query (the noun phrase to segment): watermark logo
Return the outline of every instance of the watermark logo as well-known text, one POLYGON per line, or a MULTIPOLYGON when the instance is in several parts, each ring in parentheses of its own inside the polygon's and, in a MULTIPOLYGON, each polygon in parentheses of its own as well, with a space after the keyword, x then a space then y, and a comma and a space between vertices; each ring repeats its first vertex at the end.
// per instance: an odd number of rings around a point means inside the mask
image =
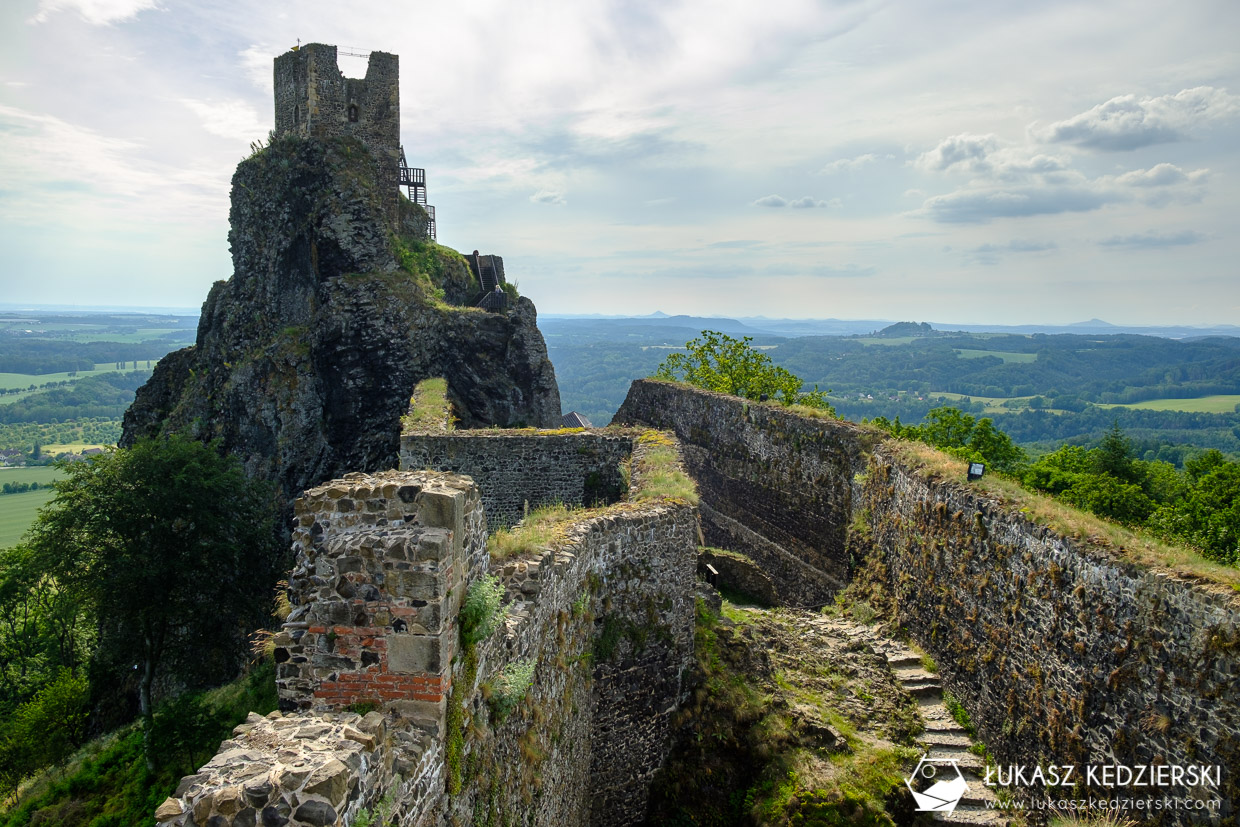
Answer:
POLYGON ((919 761, 911 776, 906 779, 906 783, 917 805, 916 810, 920 812, 929 812, 952 813, 968 788, 967 782, 961 772, 956 759, 942 758, 930 758, 927 753, 919 761))

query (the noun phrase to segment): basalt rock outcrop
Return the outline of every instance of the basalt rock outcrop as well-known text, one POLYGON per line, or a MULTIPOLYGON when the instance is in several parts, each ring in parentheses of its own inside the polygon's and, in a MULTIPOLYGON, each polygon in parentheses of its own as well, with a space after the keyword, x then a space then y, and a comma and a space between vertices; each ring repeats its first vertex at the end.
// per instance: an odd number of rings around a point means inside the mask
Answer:
POLYGON ((318 139, 281 137, 240 164, 233 179, 230 242, 234 265, 233 278, 214 285, 205 301, 195 345, 164 358, 125 416, 122 445, 166 431, 187 432, 201 439, 219 439, 225 449, 243 458, 248 474, 275 481, 288 496, 345 472, 396 467, 401 418, 417 381, 443 375, 463 427, 556 425, 560 417, 558 390, 532 302, 522 297, 505 313, 488 313, 471 307, 482 289, 460 255, 427 239, 425 211, 401 197, 373 156, 356 139, 318 139))

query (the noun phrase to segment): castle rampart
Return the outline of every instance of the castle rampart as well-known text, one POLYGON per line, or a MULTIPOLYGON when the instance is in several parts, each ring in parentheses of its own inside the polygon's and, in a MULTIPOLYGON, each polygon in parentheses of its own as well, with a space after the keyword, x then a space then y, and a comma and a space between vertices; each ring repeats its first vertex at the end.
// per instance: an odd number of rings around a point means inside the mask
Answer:
POLYGON ((401 466, 407 468, 427 468, 469 474, 479 485, 490 529, 517 524, 528 510, 555 503, 576 507, 615 503, 624 497, 626 486, 622 471, 633 451, 633 434, 599 431, 559 433, 513 430, 473 430, 444 435, 403 434, 401 438, 401 466))

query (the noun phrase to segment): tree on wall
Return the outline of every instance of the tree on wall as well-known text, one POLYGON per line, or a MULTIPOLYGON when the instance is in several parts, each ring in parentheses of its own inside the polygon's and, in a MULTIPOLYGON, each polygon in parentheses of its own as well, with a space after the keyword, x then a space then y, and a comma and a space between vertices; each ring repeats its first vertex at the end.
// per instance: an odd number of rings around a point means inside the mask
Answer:
POLYGON ((685 344, 685 353, 670 353, 656 371, 655 376, 661 379, 684 382, 704 389, 757 400, 763 397, 781 402, 786 405, 801 404, 834 412, 825 398, 826 393, 815 387, 810 391, 802 393, 803 381, 785 368, 773 364, 769 356, 751 346, 752 337, 744 337, 739 340, 718 332, 706 330, 701 337, 685 344))
POLYGON ((176 436, 141 441, 132 447, 64 466, 68 477, 55 483, 57 495, 33 528, 30 543, 44 570, 91 608, 100 629, 95 666, 137 673, 140 711, 150 732, 153 686, 160 677, 191 684, 211 670, 216 678, 228 675, 245 645, 245 635, 261 621, 280 558, 273 528, 274 502, 268 485, 246 478, 237 460, 199 442, 176 436))

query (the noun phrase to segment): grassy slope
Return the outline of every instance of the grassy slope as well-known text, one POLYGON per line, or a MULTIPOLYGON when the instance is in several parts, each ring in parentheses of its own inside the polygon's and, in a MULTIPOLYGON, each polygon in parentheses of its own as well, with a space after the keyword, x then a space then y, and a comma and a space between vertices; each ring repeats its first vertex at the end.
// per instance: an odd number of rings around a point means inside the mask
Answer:
POLYGON ((0 805, 0 827, 24 827, 35 824, 63 827, 127 827, 153 823, 152 815, 160 803, 174 791, 181 777, 209 760, 220 742, 251 710, 263 715, 275 708, 274 665, 269 660, 248 675, 205 694, 205 700, 219 715, 218 726, 203 734, 192 755, 169 756, 153 773, 147 770, 143 756, 141 730, 133 724, 87 744, 61 769, 51 770, 23 784, 18 801, 5 809, 0 805))

